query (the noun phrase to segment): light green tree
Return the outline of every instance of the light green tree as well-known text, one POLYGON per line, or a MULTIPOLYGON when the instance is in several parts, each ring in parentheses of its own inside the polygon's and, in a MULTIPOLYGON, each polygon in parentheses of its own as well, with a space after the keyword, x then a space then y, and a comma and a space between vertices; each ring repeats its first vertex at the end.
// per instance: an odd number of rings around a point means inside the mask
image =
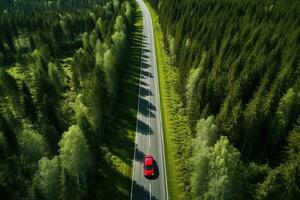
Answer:
POLYGON ((125 25, 123 17, 119 15, 116 19, 116 21, 114 26, 114 30, 117 31, 125 31, 126 29, 126 25, 125 25))
POLYGON ((37 133, 34 130, 26 128, 17 137, 18 142, 21 155, 20 156, 23 163, 29 166, 29 168, 34 167, 36 164, 43 156, 47 155, 49 149, 47 144, 43 136, 37 133))
POLYGON ((91 50, 90 49, 90 41, 89 43, 90 40, 89 39, 90 37, 88 33, 86 32, 84 32, 82 37, 83 49, 87 51, 91 50))
POLYGON ((17 82, 14 77, 9 74, 5 69, 0 69, 0 85, 2 86, 2 90, 4 90, 4 93, 5 95, 9 100, 11 104, 16 116, 20 116, 22 113, 22 108, 20 104, 19 89, 17 82))
POLYGON ((199 119, 199 114, 201 109, 203 109, 206 104, 205 84, 207 59, 206 53, 205 51, 202 55, 201 60, 199 64, 196 68, 192 68, 189 74, 187 81, 186 88, 185 86, 186 95, 187 107, 190 118, 193 122, 199 119))
POLYGON ((59 141, 60 153, 59 157, 61 162, 61 167, 67 170, 68 173, 72 176, 76 177, 78 183, 82 183, 85 188, 86 184, 86 177, 88 172, 91 167, 91 158, 88 145, 87 146, 87 141, 83 133, 79 127, 75 125, 74 125, 70 127, 68 131, 64 133, 60 142, 59 141))
POLYGON ((216 143, 212 149, 212 153, 210 155, 210 161, 208 174, 209 174, 208 190, 204 193, 204 199, 226 199, 230 200, 237 199, 243 199, 242 193, 243 193, 242 183, 243 181, 243 166, 240 160, 240 154, 237 149, 236 149, 231 145, 226 137, 221 137, 221 139, 216 143))
POLYGON ((213 146, 216 142, 218 138, 217 130, 217 126, 215 125, 215 121, 214 116, 210 116, 206 119, 200 119, 197 124, 196 126, 197 140, 201 141, 202 144, 206 146, 213 146))
POLYGON ((130 25, 131 23, 132 25, 133 17, 133 9, 129 2, 125 1, 122 5, 125 5, 125 15, 130 25))
POLYGON ((278 145, 282 140, 287 133, 287 128, 296 120, 300 107, 300 93, 297 92, 293 89, 289 89, 286 94, 282 97, 277 108, 274 119, 272 123, 272 133, 270 137, 270 141, 271 149, 273 150, 278 147, 278 145))
POLYGON ((96 26, 95 29, 98 34, 99 37, 101 35, 104 39, 105 35, 105 30, 106 30, 104 22, 102 18, 100 17, 99 17, 96 22, 96 26))
POLYGON ((55 157, 51 160, 45 157, 43 157, 39 162, 39 167, 33 179, 33 187, 37 188, 42 194, 43 197, 48 200, 56 200, 58 199, 60 190, 59 191, 60 181, 59 177, 60 173, 60 169, 58 157, 55 157))
POLYGON ((61 92, 63 88, 63 84, 62 77, 63 79, 62 73, 58 68, 56 64, 50 62, 48 65, 48 74, 49 80, 56 89, 57 91, 61 92))
POLYGON ((208 190, 209 174, 210 161, 212 152, 212 147, 216 142, 218 137, 217 132, 217 127, 214 123, 214 118, 215 117, 211 116, 206 119, 202 119, 197 122, 196 129, 196 137, 192 140, 193 150, 193 155, 190 160, 192 165, 191 185, 192 193, 197 200, 208 190))
POLYGON ((102 43, 100 39, 98 39, 96 44, 95 55, 95 62, 96 66, 101 67, 103 67, 103 64, 104 54, 108 49, 107 45, 104 43, 102 43))
POLYGON ((94 50, 97 42, 98 37, 96 33, 96 31, 92 31, 89 36, 89 47, 93 50, 94 50))
POLYGON ((238 150, 231 145, 226 137, 222 137, 216 144, 212 143, 209 144, 214 146, 208 146, 210 139, 207 138, 207 133, 214 132, 215 127, 210 125, 209 120, 206 121, 207 125, 203 125, 205 121, 198 122, 202 124, 202 128, 199 127, 199 131, 206 132, 205 136, 196 137, 193 142, 193 155, 191 159, 192 168, 191 185, 191 189, 193 197, 200 200, 221 199, 243 199, 243 194, 241 186, 244 179, 243 174, 243 167, 238 150))
POLYGON ((108 87, 110 93, 113 97, 115 99, 117 98, 118 88, 118 76, 116 66, 115 57, 113 54, 112 50, 107 50, 104 54, 104 62, 103 67, 104 65, 104 71, 107 79, 108 87))

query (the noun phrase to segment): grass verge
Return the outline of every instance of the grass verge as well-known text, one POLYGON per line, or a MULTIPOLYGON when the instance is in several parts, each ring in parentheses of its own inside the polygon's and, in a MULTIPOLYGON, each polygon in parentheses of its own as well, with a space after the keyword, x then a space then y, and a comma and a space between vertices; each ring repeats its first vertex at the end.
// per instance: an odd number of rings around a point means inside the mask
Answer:
POLYGON ((161 108, 163 125, 164 135, 164 139, 168 185, 169 199, 173 200, 184 199, 189 199, 189 166, 188 159, 190 155, 189 144, 188 146, 191 137, 191 133, 188 124, 188 119, 185 110, 182 105, 181 99, 179 95, 176 91, 176 83, 178 79, 178 71, 171 64, 171 60, 166 50, 163 37, 163 33, 159 21, 158 15, 149 2, 145 2, 150 11, 154 27, 156 51, 157 56, 160 92, 161 108))
POLYGON ((135 129, 136 123, 137 107, 139 80, 139 74, 141 54, 142 44, 142 15, 138 5, 136 8, 136 21, 130 37, 127 62, 124 66, 125 68, 122 73, 122 79, 120 91, 120 98, 115 107, 114 118, 111 126, 111 130, 105 138, 105 142, 101 145, 101 150, 104 154, 104 159, 97 171, 95 180, 98 180, 94 187, 93 192, 88 199, 106 199, 127 200, 130 198, 132 169, 132 160, 134 149, 135 129))

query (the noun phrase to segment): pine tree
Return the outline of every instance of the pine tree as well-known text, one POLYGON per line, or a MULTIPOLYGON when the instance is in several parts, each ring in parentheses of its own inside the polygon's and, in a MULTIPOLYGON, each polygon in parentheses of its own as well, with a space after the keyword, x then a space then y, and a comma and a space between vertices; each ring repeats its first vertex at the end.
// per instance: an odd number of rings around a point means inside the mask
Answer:
POLYGON ((104 136, 104 131, 105 121, 103 120, 109 120, 110 112, 110 101, 109 103, 110 97, 108 93, 108 89, 106 85, 106 81, 104 72, 99 68, 95 68, 95 69, 89 82, 88 88, 85 91, 85 96, 87 97, 85 101, 89 108, 90 108, 90 112, 93 120, 92 122, 92 126, 96 135, 96 138, 100 139, 100 135, 104 136))
POLYGON ((16 80, 9 74, 3 69, 0 69, 0 83, 7 96, 9 97, 11 104, 14 110, 16 116, 20 116, 22 113, 22 111, 20 103, 19 90, 16 80))
POLYGON ((48 75, 50 83, 53 85, 58 93, 61 93, 63 89, 62 73, 61 70, 58 69, 57 65, 53 63, 49 63, 48 66, 48 75))
POLYGON ((111 94, 114 100, 116 100, 118 95, 118 81, 119 81, 118 77, 118 73, 116 67, 115 57, 112 51, 113 50, 107 50, 104 54, 104 60, 103 67, 107 80, 109 93, 111 94))
POLYGON ((296 120, 298 113, 299 115, 300 109, 300 103, 299 105, 300 98, 300 94, 299 94, 292 89, 289 89, 285 95, 281 99, 279 104, 273 121, 271 130, 272 130, 269 140, 270 140, 270 147, 271 151, 274 151, 274 149, 278 148, 278 144, 280 143, 287 133, 291 128, 291 126, 296 120))

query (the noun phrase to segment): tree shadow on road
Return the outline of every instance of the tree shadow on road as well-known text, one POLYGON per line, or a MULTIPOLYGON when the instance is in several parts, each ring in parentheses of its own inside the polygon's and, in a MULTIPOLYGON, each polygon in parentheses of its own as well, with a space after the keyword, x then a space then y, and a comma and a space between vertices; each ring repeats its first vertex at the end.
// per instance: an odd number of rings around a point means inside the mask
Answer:
POLYGON ((156 111, 156 108, 152 103, 145 99, 141 97, 139 100, 139 113, 146 117, 155 117, 154 112, 152 111, 156 111))
POLYGON ((140 121, 138 118, 137 123, 137 132, 144 135, 149 135, 153 134, 153 131, 149 125, 149 124, 144 123, 146 122, 140 121))
POLYGON ((134 181, 133 185, 134 187, 133 193, 132 196, 133 194, 133 199, 136 200, 144 200, 149 199, 154 200, 158 200, 157 198, 151 195, 151 199, 150 197, 150 193, 149 190, 138 184, 134 181))
POLYGON ((135 157, 135 161, 138 161, 139 163, 143 163, 145 155, 141 150, 140 151, 138 145, 136 148, 135 157))

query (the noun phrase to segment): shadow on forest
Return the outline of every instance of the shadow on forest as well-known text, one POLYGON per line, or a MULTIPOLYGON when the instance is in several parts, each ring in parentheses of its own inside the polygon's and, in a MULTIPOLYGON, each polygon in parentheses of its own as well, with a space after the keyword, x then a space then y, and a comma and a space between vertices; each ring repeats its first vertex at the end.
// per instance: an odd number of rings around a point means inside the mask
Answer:
POLYGON ((88 188, 91 188, 91 191, 87 191, 87 195, 86 199, 96 200, 107 199, 129 199, 129 194, 124 194, 124 191, 120 190, 120 187, 129 191, 131 190, 131 186, 132 180, 122 174, 117 170, 109 163, 108 164, 105 160, 101 160, 98 165, 99 167, 94 177, 93 176, 93 180, 88 188), (96 187, 97 189, 94 188, 96 187))

